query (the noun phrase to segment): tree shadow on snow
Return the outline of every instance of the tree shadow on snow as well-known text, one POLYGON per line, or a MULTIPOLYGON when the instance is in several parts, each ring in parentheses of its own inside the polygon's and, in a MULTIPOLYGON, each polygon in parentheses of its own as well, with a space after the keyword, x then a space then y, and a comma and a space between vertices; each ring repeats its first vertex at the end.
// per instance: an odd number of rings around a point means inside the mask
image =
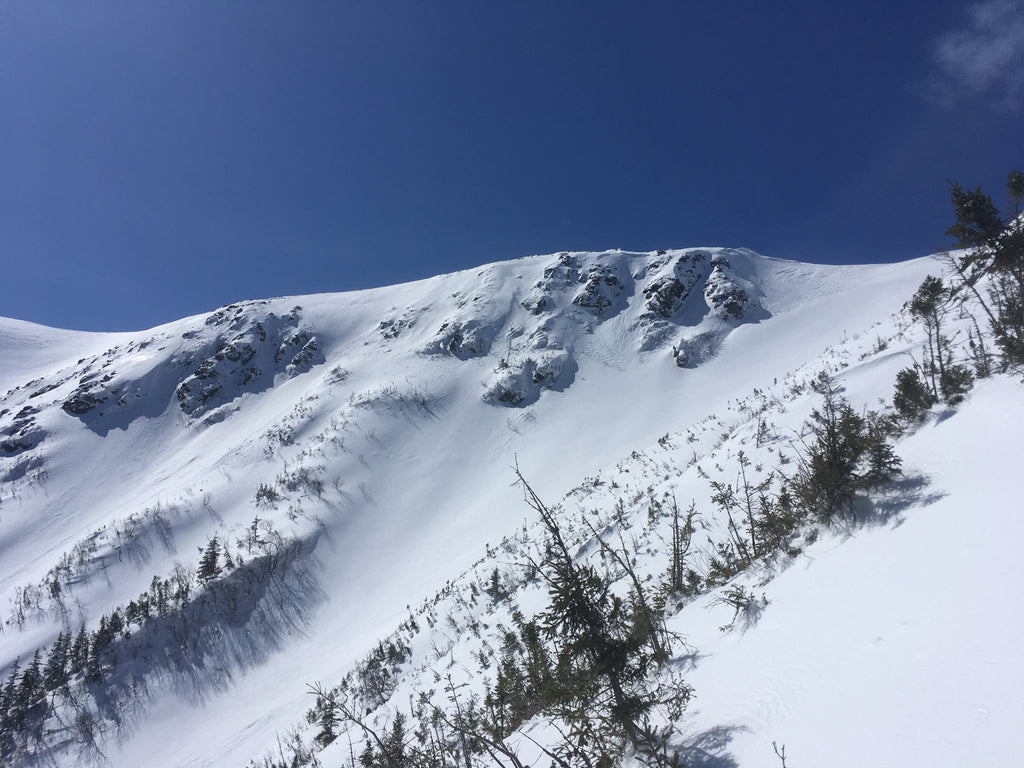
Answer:
POLYGON ((237 675, 267 663, 273 655, 285 650, 290 641, 305 634, 319 605, 327 599, 318 579, 319 564, 314 554, 319 533, 305 539, 282 540, 202 589, 182 608, 149 618, 127 637, 120 636, 108 648, 103 679, 86 682, 85 696, 74 706, 63 733, 51 732, 48 746, 37 751, 31 764, 46 765, 73 742, 83 746, 82 734, 74 723, 87 710, 96 724, 95 732, 124 743, 146 718, 149 706, 156 698, 169 692, 194 707, 229 689, 237 675))
POLYGON ((872 498, 859 498, 854 508, 852 520, 846 520, 845 534, 851 535, 859 528, 891 525, 896 528, 904 522, 904 514, 911 509, 929 506, 945 497, 948 493, 941 491, 928 491, 932 480, 923 474, 905 476, 889 482, 881 489, 873 493, 872 498))
POLYGON ((728 748, 737 732, 744 732, 749 730, 742 726, 717 726, 687 737, 678 750, 680 762, 688 768, 738 768, 738 764, 734 757, 728 752, 728 748))

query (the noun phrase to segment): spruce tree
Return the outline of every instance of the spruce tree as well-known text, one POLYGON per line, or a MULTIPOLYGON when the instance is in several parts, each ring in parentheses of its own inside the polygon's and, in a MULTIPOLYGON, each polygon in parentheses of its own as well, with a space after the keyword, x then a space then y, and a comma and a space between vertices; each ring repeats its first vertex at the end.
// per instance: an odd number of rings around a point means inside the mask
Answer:
POLYGON ((69 665, 72 673, 83 671, 86 667, 88 661, 89 651, 89 636, 83 623, 80 628, 71 647, 70 652, 69 665))
POLYGON ((972 191, 963 189, 957 182, 950 182, 950 192, 957 221, 944 232, 955 239, 959 247, 964 248, 976 249, 976 256, 982 255, 979 251, 986 251, 996 247, 1006 224, 991 197, 983 192, 980 187, 972 191))
POLYGON ((213 537, 209 542, 203 553, 202 557, 199 564, 197 575, 198 580, 203 584, 207 584, 218 577, 221 573, 221 568, 219 563, 220 549, 220 543, 217 537, 213 537))
POLYGON ((68 681, 68 674, 67 670, 70 652, 71 634, 61 631, 49 650, 45 667, 43 671, 43 688, 50 692, 55 692, 64 688, 68 681))
POLYGON ((908 305, 910 314, 923 323, 926 330, 926 353, 923 367, 935 400, 941 399, 952 406, 960 401, 973 384, 973 377, 967 367, 954 362, 952 341, 942 332, 952 289, 939 278, 929 275, 921 284, 908 305))
POLYGON ((867 488, 876 489, 902 472, 902 462, 888 438, 896 431, 895 418, 891 416, 884 416, 871 411, 866 418, 866 430, 865 434, 867 467, 862 476, 862 482, 867 488))
POLYGON ((801 459, 800 467, 791 481, 791 491, 798 506, 805 512, 829 523, 838 514, 851 512, 858 485, 857 467, 866 449, 864 419, 854 412, 842 396, 835 381, 822 371, 813 387, 824 397, 820 407, 812 411, 810 420, 806 424, 813 438, 801 459))
POLYGON ((936 399, 931 390, 923 380, 915 368, 906 368, 897 373, 893 405, 898 415, 903 419, 909 422, 919 422, 924 416, 924 412, 936 403, 936 399))
POLYGON ((1005 366, 1017 368, 1024 365, 1024 218, 1021 214, 1024 203, 1024 173, 1013 169, 1008 175, 1006 185, 1012 206, 1009 218, 1004 218, 989 196, 979 189, 968 191, 951 182, 951 195, 957 221, 945 231, 956 240, 956 247, 967 249, 968 253, 960 259, 950 257, 949 261, 959 274, 964 283, 975 295, 988 317, 1005 366), (976 284, 982 274, 988 277, 988 301, 983 297, 976 284))
POLYGON ((649 716, 654 706, 671 702, 681 708, 689 698, 690 688, 679 683, 671 692, 647 683, 647 673, 660 662, 649 643, 646 619, 612 591, 612 576, 574 558, 551 509, 545 506, 517 469, 517 476, 529 505, 539 513, 547 535, 543 559, 537 566, 548 587, 549 605, 539 616, 539 625, 545 639, 555 647, 553 681, 546 704, 570 728, 565 747, 584 764, 614 764, 629 745, 649 764, 672 765, 666 732, 653 728, 649 716))
POLYGON ((32 660, 23 672, 17 688, 14 693, 14 699, 10 708, 13 715, 13 725, 15 730, 22 731, 33 721, 37 721, 41 713, 36 705, 43 699, 45 693, 42 687, 42 666, 40 652, 37 647, 32 660))

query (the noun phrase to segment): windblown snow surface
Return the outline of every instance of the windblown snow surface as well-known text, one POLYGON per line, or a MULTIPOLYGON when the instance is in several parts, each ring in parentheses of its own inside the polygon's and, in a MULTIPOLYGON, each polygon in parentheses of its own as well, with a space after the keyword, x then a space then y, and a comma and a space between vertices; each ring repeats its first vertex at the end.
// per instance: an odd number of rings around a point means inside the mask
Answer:
MULTIPOLYGON (((529 616, 545 604, 541 585, 516 582, 516 554, 541 532, 514 479, 514 465, 569 524, 583 516, 618 529, 637 542, 638 570, 657 580, 668 566, 666 500, 695 505, 702 518, 693 546, 706 548, 724 530, 710 502, 712 480, 735 483, 742 450, 757 480, 793 471, 803 424, 819 399, 808 385, 822 369, 831 372, 856 410, 886 408, 897 371, 919 356, 923 335, 901 308, 925 276, 943 272, 934 258, 871 266, 821 266, 768 258, 741 249, 696 248, 654 253, 565 253, 527 258, 383 289, 246 302, 139 333, 90 335, 0 319, 0 651, 0 683, 65 630, 96 629, 102 616, 144 594, 154 580, 197 565, 211 537, 226 542, 237 568, 204 588, 193 581, 188 627, 147 618, 122 638, 115 700, 81 694, 96 723, 92 744, 76 739, 67 707, 19 763, 47 765, 245 766, 293 739, 311 744, 308 683, 335 684, 386 637, 401 637, 411 650, 398 671, 390 700, 374 717, 409 708, 410 699, 448 675, 479 693, 494 671, 485 667, 515 609, 529 616), (288 543, 279 579, 253 576, 267 566, 272 541, 288 543), (500 601, 477 596, 496 567, 511 589, 500 601)), ((788 766, 1004 766, 1016 763, 1024 714, 1024 615, 1017 581, 1024 524, 1017 481, 1024 411, 1019 381, 998 375, 980 382, 956 408, 937 408, 895 447, 903 460, 903 477, 859 506, 857 519, 824 531, 798 555, 738 579, 762 598, 760 609, 735 621, 716 589, 679 604, 668 625, 683 638, 668 666, 695 689, 676 744, 689 766, 779 766, 771 743, 786 744, 788 766)), ((323 766, 348 765, 350 744, 342 737, 316 754, 323 766)), ((526 764, 546 764, 528 738, 512 738, 526 764)), ((538 721, 522 729, 541 743, 552 735, 538 721)))

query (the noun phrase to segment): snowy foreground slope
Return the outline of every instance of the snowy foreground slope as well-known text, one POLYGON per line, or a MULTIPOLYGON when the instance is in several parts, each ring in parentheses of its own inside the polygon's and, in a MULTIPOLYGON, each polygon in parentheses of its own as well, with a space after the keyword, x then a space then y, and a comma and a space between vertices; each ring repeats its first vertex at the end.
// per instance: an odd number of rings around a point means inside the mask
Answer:
MULTIPOLYGON (((97 631, 115 610, 125 623, 110 634, 97 680, 74 677, 75 703, 63 702, 12 759, 20 764, 233 765, 288 758, 295 745, 311 746, 309 683, 335 686, 385 640, 406 649, 390 671, 382 704, 368 717, 381 725, 427 690, 444 699, 440 675, 480 694, 491 679, 501 628, 544 607, 544 589, 522 577, 522 556, 540 537, 536 516, 514 484, 513 464, 570 526, 583 517, 637 542, 637 569, 655 581, 664 574, 668 499, 700 511, 694 565, 724 530, 711 503, 711 481, 735 483, 741 450, 759 480, 793 471, 803 424, 818 401, 809 385, 822 369, 832 373, 855 409, 880 409, 924 337, 900 309, 926 275, 943 271, 931 258, 881 266, 819 266, 766 258, 742 249, 689 249, 654 253, 569 253, 532 257, 385 289, 241 303, 136 334, 82 334, 0 319, 0 609, 0 685, 66 632, 97 631), (128 619, 128 606, 144 594, 154 605, 128 619), (215 539, 219 574, 202 570, 215 539), (495 572, 503 589, 481 598, 495 572)), ((855 522, 826 531, 774 567, 737 578, 761 598, 756 611, 736 617, 715 589, 671 609, 668 627, 683 636, 668 667, 695 690, 679 723, 683 761, 704 766, 778 766, 771 743, 787 744, 788 765, 1004 765, 1012 763, 1022 703, 1024 622, 1014 584, 1023 525, 1012 485, 1024 415, 1019 383, 997 376, 981 382, 956 409, 938 411, 896 444, 904 477, 864 503, 855 522)), ((510 739, 528 764, 551 733, 533 721, 510 739)), ((323 765, 348 765, 351 742, 340 737, 315 755, 323 765)), ((582 535, 580 557, 595 555, 582 535)))

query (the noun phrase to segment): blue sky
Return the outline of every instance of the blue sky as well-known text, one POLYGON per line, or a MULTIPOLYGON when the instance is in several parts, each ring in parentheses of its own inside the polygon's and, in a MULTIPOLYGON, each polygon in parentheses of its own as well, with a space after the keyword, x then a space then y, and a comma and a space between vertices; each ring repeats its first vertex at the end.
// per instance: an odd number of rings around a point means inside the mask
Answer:
POLYGON ((1024 0, 823 3, 476 0, 203 1, 0 2, 0 315, 81 330, 138 330, 241 299, 365 288, 410 280, 498 260, 568 249, 649 249, 703 245, 744 246, 772 256, 835 263, 901 260, 943 248, 951 216, 946 179, 982 186, 1002 203, 1005 172, 1024 163, 1024 0))

